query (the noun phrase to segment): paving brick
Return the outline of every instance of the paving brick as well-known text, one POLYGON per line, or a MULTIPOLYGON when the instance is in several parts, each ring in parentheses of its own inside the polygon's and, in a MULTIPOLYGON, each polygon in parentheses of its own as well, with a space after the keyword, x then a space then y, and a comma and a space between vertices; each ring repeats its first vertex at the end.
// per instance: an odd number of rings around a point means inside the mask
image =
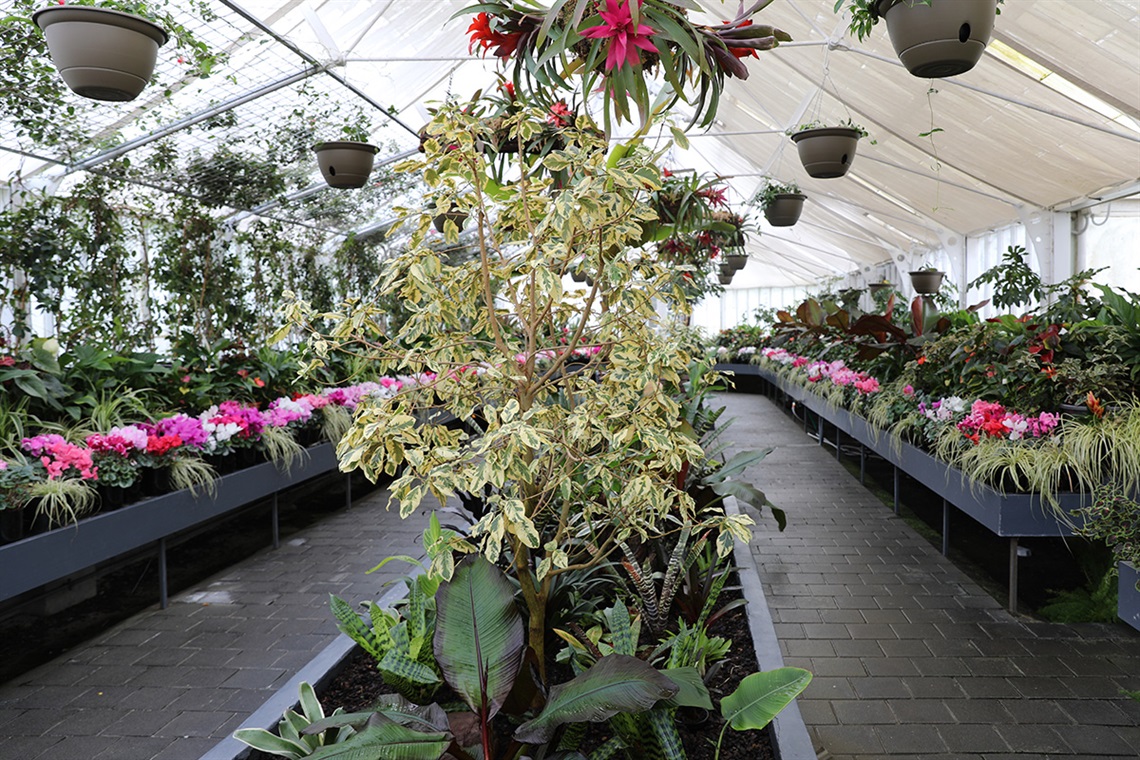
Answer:
POLYGON ((837 700, 831 702, 831 707, 838 722, 844 724, 867 725, 891 723, 896 723, 896 717, 885 701, 870 699, 862 699, 858 700, 837 700))
POLYGON ((962 753, 993 752, 1005 752, 1013 749, 1005 741, 997 731, 995 726, 978 724, 958 725, 942 725, 937 728, 949 751, 962 753))
POLYGON ((948 751, 948 747, 939 733, 939 729, 933 726, 917 724, 879 726, 874 729, 882 744, 891 754, 905 752, 935 753, 948 751))

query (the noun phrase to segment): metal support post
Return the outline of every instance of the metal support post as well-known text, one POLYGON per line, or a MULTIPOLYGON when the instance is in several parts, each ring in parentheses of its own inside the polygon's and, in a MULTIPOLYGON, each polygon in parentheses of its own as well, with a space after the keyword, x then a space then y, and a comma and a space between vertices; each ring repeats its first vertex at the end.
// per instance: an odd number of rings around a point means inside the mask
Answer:
POLYGON ((1009 586, 1008 609, 1010 613, 1016 613, 1018 605, 1018 580, 1019 558, 1019 541, 1017 537, 1010 537, 1009 562, 1009 586))
POLYGON ((824 421, 821 415, 817 417, 818 423, 817 430, 818 434, 819 444, 821 447, 825 446, 824 429, 824 421))
POLYGON ((948 556, 949 550, 950 516, 951 506, 947 500, 943 498, 942 503, 943 508, 942 525, 942 556, 948 556))
POLYGON ((158 545, 158 568, 159 582, 160 608, 165 610, 168 606, 168 591, 166 542, 166 538, 160 538, 158 545))
POLYGON ((272 545, 273 549, 278 549, 280 545, 279 528, 279 512, 278 495, 276 492, 272 495, 271 508, 272 538, 272 545))
POLYGON ((860 484, 865 486, 866 470, 866 447, 860 443, 859 447, 860 461, 860 484))
POLYGON ((345 504, 346 508, 352 508, 352 491, 351 474, 346 474, 346 487, 345 504))
POLYGON ((893 466, 893 502, 894 512, 896 516, 900 514, 900 471, 897 466, 893 466))
POLYGON ((839 426, 837 424, 835 427, 835 435, 836 457, 837 462, 841 460, 841 438, 842 434, 839 426))

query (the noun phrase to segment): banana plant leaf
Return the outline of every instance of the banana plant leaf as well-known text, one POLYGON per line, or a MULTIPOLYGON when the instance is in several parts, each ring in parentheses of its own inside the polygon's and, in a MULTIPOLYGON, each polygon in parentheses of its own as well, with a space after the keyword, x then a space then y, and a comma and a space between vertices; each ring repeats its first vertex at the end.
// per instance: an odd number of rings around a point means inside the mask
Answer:
POLYGON ((647 663, 630 656, 615 654, 601 658, 588 670, 567 683, 555 686, 551 689, 546 706, 539 715, 519 726, 514 735, 515 740, 530 744, 541 744, 549 741, 558 727, 566 723, 585 722, 601 722, 621 712, 641 712, 649 709, 659 701, 671 698, 679 691, 678 686, 647 663))
POLYGON ((434 653, 446 681, 483 720, 489 720, 498 712, 510 693, 522 662, 525 645, 525 633, 522 619, 515 605, 512 586, 503 573, 485 558, 476 555, 467 558, 457 566, 451 581, 441 584, 436 595, 436 629, 433 642, 434 653))
POLYGON ((452 735, 444 732, 421 733, 375 714, 364 729, 343 743, 325 747, 308 756, 308 760, 438 760, 452 743, 452 735))
POLYGON ((721 701, 722 718, 735 730, 761 729, 770 723, 774 717, 797 697, 811 681, 812 675, 809 671, 798 668, 785 667, 748 675, 736 690, 721 701))

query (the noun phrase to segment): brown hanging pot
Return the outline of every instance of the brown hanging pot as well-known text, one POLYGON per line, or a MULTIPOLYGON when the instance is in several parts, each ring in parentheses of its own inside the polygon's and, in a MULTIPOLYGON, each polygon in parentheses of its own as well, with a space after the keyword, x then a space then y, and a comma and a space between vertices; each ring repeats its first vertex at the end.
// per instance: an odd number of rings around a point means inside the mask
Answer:
POLYGON ((130 101, 137 97, 149 82, 153 73, 159 48, 167 42, 169 36, 162 28, 140 16, 99 7, 61 5, 38 10, 31 18, 43 32, 51 59, 68 87, 80 96, 101 101, 130 101))
POLYGON ((322 175, 330 187, 342 189, 363 187, 367 182, 373 166, 378 147, 367 143, 348 141, 321 142, 313 146, 322 175))
POLYGON ((801 162, 809 175, 814 178, 838 178, 846 174, 854 158, 861 133, 856 129, 844 127, 826 127, 803 130, 792 135, 791 139, 795 142, 801 162))
POLYGON ((911 271, 909 274, 912 286, 916 293, 923 295, 933 295, 939 292, 944 275, 942 271, 921 271, 911 271))
POLYGON ((997 0, 933 0, 930 4, 911 0, 878 0, 875 7, 876 14, 884 18, 893 47, 903 64, 912 75, 922 78, 941 78, 953 76, 969 71, 980 60, 993 32, 997 4, 997 0))
POLYGON ((801 193, 787 193, 777 195, 764 209, 764 214, 769 224, 775 227, 782 227, 793 226, 798 220, 802 212, 803 206, 808 196, 801 193))

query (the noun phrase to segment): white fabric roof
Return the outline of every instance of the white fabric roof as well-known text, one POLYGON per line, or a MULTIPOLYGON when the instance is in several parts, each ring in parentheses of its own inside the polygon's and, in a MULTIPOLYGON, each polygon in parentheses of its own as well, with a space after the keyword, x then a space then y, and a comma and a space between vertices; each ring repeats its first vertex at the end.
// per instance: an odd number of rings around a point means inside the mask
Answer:
MULTIPOLYGON (((789 32, 796 41, 748 60, 749 80, 729 80, 716 123, 708 133, 692 134, 690 150, 675 150, 673 166, 727 174, 737 204, 752 195, 764 174, 797 181, 810 197, 800 222, 793 228, 769 229, 749 243, 754 261, 734 286, 800 284, 910 252, 939 248, 948 237, 965 236, 1013 223, 1027 211, 1076 207, 1090 199, 1128 194, 1140 187, 1140 0, 1006 0, 987 54, 973 71, 948 80, 922 80, 909 75, 897 60, 882 24, 862 43, 847 36, 845 20, 832 11, 833 0, 777 0, 757 17, 789 32), (784 130, 813 118, 834 122, 849 117, 869 129, 848 176, 820 181, 806 175, 784 130)), ((233 129, 255 141, 302 87, 324 91, 335 112, 354 103, 395 113, 373 137, 397 152, 416 147, 414 131, 426 121, 426 104, 450 94, 463 98, 493 81, 493 63, 468 55, 467 18, 450 18, 469 3, 462 0, 214 0, 220 19, 206 27, 187 16, 213 44, 233 51, 227 70, 181 87, 168 99, 155 87, 132 104, 97 104, 77 98, 76 143, 55 148, 33 145, 0 120, 0 176, 57 176, 69 169, 92 168, 129 147, 141 157, 161 143, 154 138, 167 133, 187 155, 209 143, 202 127, 172 129, 214 109, 238 114, 233 129)), ((713 20, 732 16, 737 3, 701 0, 713 20)), ((354 225, 366 229, 387 212, 375 204, 354 225)), ((160 73, 177 78, 175 55, 164 48, 160 73)), ((324 192, 314 169, 305 185, 310 194, 324 192)), ((276 205, 261 212, 289 215, 291 207, 276 205)), ((141 179, 163 187, 162 178, 141 179)))

